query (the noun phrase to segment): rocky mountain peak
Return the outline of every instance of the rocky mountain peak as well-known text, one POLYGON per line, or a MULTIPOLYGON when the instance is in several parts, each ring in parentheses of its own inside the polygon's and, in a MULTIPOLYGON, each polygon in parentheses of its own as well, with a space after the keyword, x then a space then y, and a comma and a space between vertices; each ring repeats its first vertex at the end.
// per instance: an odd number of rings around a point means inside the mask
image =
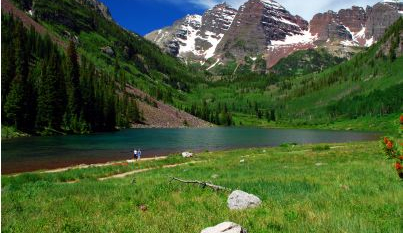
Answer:
POLYGON ((237 14, 237 10, 232 8, 232 7, 225 2, 224 3, 216 5, 211 9, 207 10, 203 15, 202 20, 202 32, 204 33, 208 31, 211 32, 220 34, 221 33, 228 30, 231 25, 236 14, 237 14))
POLYGON ((247 55, 253 56, 267 50, 267 46, 271 45, 273 41, 284 41, 287 36, 300 35, 304 34, 303 30, 307 30, 308 26, 308 22, 302 19, 301 17, 293 15, 277 2, 270 0, 249 0, 239 8, 238 12, 231 27, 225 35, 223 39, 218 46, 217 51, 219 53, 229 53, 236 57, 243 57, 247 55))
POLYGON ((144 37, 155 42, 171 54, 185 59, 198 60, 202 61, 213 56, 217 46, 223 37, 225 32, 230 28, 237 13, 237 10, 233 9, 226 3, 222 3, 206 11, 203 16, 197 15, 189 15, 182 19, 175 22, 173 26, 152 32, 144 37))

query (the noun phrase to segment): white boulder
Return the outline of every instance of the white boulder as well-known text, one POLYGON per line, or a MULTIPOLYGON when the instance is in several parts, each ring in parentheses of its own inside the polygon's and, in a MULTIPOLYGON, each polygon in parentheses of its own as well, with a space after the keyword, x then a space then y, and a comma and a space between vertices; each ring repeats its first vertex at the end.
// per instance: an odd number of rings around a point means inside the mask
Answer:
POLYGON ((212 227, 210 227, 205 229, 200 232, 202 233, 247 233, 247 231, 237 224, 232 222, 224 222, 212 227))
POLYGON ((249 208, 253 208, 258 206, 260 205, 262 201, 256 196, 239 190, 236 190, 232 192, 228 198, 227 202, 229 209, 234 210, 241 210, 249 208))
POLYGON ((183 152, 182 155, 183 158, 189 158, 193 157, 193 153, 187 152, 183 152))

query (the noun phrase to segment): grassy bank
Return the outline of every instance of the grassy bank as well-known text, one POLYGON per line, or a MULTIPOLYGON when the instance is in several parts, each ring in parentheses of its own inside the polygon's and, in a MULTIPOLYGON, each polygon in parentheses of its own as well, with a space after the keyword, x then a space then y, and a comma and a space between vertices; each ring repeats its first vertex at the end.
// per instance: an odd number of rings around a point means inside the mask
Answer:
POLYGON ((261 119, 245 114, 239 114, 237 113, 233 115, 233 119, 236 126, 252 126, 272 128, 284 128, 317 129, 340 130, 348 130, 369 131, 373 131, 394 132, 399 123, 398 121, 400 114, 390 114, 385 116, 377 117, 378 116, 372 117, 367 116, 365 117, 359 117, 355 119, 342 119, 327 123, 313 121, 313 122, 300 121, 296 120, 285 122, 286 121, 274 122, 269 122, 265 119, 261 119))
POLYGON ((400 232, 403 228, 403 199, 403 184, 398 178, 390 161, 384 159, 376 142, 347 144, 325 145, 290 146, 262 149, 248 149, 198 154, 195 159, 202 162, 170 168, 159 168, 163 164, 184 162, 183 158, 171 157, 164 161, 138 163, 132 169, 151 167, 157 168, 120 179, 97 181, 97 177, 115 174, 120 167, 113 165, 107 173, 104 168, 95 168, 63 172, 59 174, 28 174, 14 177, 2 176, 2 232, 199 232, 204 228, 228 220, 241 224, 250 232, 400 232), (226 205, 227 193, 213 191, 179 183, 170 183, 168 176, 208 181, 234 189, 240 189, 258 196, 263 200, 263 205, 255 209, 244 211, 229 211, 226 205), (55 177, 66 175, 80 182, 71 184, 55 177), (140 210, 139 205, 146 205, 149 209, 144 212, 140 210), (86 172, 92 175, 79 175, 86 172))

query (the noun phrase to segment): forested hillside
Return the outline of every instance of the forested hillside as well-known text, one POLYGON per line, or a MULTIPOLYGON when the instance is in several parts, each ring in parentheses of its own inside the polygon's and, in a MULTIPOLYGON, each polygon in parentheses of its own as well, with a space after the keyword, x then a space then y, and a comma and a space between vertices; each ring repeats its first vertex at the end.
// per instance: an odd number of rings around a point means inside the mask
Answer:
MULTIPOLYGON (((137 122, 141 120, 140 112, 137 107, 136 101, 130 100, 128 94, 117 90, 116 78, 97 70, 94 65, 83 56, 79 65, 75 43, 70 41, 66 53, 60 50, 58 46, 52 42, 49 36, 41 36, 34 29, 28 30, 20 22, 9 15, 2 15, 2 107, 3 123, 14 126, 19 130, 27 132, 47 132, 51 130, 71 132, 84 132, 113 130, 117 127, 126 127, 132 122, 137 122)), ((118 67, 115 75, 118 76, 118 67)))

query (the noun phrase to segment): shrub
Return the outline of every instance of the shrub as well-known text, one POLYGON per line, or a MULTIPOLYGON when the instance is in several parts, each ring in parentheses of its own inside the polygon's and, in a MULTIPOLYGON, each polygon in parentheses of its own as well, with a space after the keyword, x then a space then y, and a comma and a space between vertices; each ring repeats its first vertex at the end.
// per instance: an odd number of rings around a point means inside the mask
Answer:
POLYGON ((403 144, 401 141, 403 129, 403 115, 402 113, 399 119, 400 124, 399 131, 399 136, 395 138, 391 137, 386 137, 386 136, 382 139, 381 144, 382 149, 387 158, 387 159, 394 160, 395 164, 395 168, 399 176, 399 177, 403 179, 403 152, 402 148, 403 144))
POLYGON ((314 146, 312 149, 312 151, 321 151, 330 150, 330 146, 328 145, 316 145, 318 146, 314 146))

